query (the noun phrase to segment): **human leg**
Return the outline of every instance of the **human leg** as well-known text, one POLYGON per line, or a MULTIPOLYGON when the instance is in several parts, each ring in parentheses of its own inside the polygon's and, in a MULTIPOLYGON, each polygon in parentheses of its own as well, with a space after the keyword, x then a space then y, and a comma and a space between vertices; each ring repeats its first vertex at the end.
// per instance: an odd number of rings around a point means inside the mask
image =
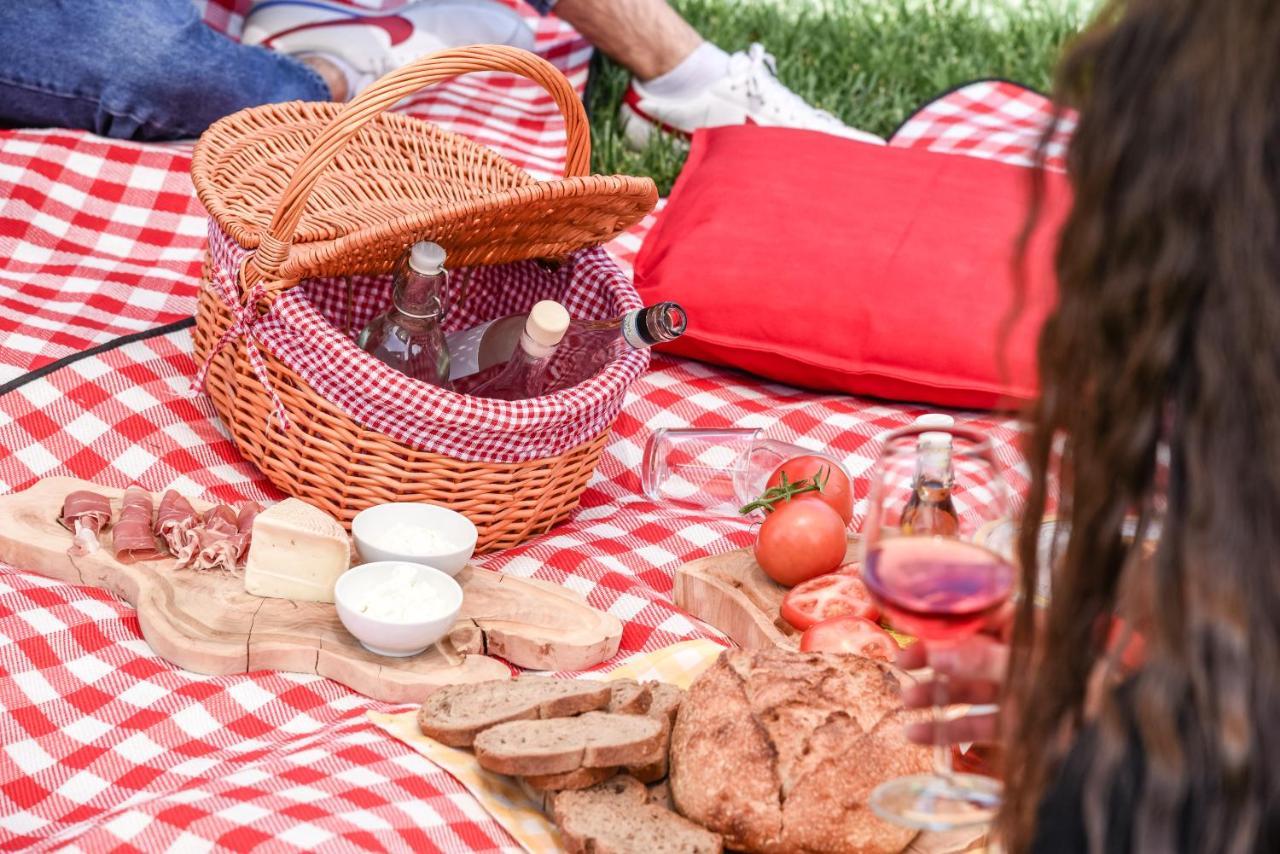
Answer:
POLYGON ((81 128, 117 138, 168 139, 198 136, 212 122, 244 107, 289 100, 329 100, 332 93, 319 74, 293 59, 261 49, 238 44, 204 26, 190 0, 98 0, 92 3, 44 1, 35 3, 0 3, 0 123, 10 126, 59 126, 81 128))
POLYGON ((620 123, 629 146, 643 149, 655 127, 686 136, 698 128, 747 123, 804 128, 880 144, 884 142, 875 136, 848 127, 830 113, 814 108, 777 80, 772 59, 759 44, 732 55, 707 42, 664 0, 529 0, 539 11, 551 11, 574 27, 596 47, 635 75, 620 109, 620 123))
POLYGON ((651 80, 671 71, 694 52, 704 39, 664 0, 560 0, 553 5, 555 14, 571 25, 595 47, 630 71, 641 81, 651 80))

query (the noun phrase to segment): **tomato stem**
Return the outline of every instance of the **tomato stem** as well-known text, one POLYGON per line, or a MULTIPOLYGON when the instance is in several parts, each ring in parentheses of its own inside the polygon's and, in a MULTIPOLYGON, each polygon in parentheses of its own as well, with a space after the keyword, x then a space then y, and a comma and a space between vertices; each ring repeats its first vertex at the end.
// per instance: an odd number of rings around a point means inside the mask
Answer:
POLYGON ((739 509, 740 515, 747 515, 757 510, 762 510, 767 514, 772 512, 779 503, 792 500, 796 496, 812 492, 824 493, 832 471, 829 466, 823 466, 810 478, 802 478, 793 482, 789 480, 785 471, 781 472, 779 485, 769 489, 758 498, 739 509))

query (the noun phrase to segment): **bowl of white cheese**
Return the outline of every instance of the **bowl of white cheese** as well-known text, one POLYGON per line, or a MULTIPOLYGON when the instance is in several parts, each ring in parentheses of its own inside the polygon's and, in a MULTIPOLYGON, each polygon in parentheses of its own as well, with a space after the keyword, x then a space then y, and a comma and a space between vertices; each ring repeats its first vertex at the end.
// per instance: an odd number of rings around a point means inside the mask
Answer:
POLYGON ((453 576, 464 568, 474 552, 478 534, 475 525, 462 514, 444 507, 425 503, 393 502, 370 507, 357 514, 352 523, 352 534, 363 562, 402 561, 428 565, 453 576))
POLYGON ((443 638, 456 622, 463 599, 462 588, 451 576, 430 566, 400 561, 379 561, 354 567, 339 577, 334 589, 336 609, 343 624, 367 650, 379 655, 405 658, 420 653, 443 638))

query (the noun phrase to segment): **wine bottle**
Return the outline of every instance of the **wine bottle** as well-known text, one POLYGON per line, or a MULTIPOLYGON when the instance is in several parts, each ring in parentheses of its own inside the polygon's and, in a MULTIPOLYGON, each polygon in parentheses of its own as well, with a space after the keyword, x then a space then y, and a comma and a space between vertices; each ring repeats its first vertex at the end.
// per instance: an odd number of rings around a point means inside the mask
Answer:
POLYGON ((499 372, 469 391, 473 396, 507 400, 517 400, 537 397, 547 392, 547 369, 568 328, 570 320, 567 310, 557 302, 547 300, 537 303, 528 315, 515 352, 499 372))
MULTIPOLYGON (((663 302, 606 320, 572 320, 558 351, 554 373, 560 388, 574 385, 596 373, 617 357, 631 350, 645 348, 679 337, 686 329, 687 317, 683 309, 675 302, 663 302)), ((527 314, 513 314, 446 336, 452 360, 450 378, 455 381, 483 372, 511 358, 523 332, 527 314)))
POLYGON ((359 346, 383 362, 413 378, 450 389, 450 355, 441 325, 448 296, 448 274, 444 267, 445 250, 434 242, 419 242, 413 246, 395 278, 391 308, 368 323, 356 341, 359 346))
MULTIPOLYGON (((953 482, 951 433, 941 431, 921 433, 917 440, 917 466, 912 485, 912 493, 901 514, 900 528, 904 535, 931 534, 941 536, 954 536, 959 529, 959 521, 951 496, 953 482)), ((949 415, 930 414, 918 417, 915 423, 920 426, 946 428, 954 427, 954 419, 949 415)))

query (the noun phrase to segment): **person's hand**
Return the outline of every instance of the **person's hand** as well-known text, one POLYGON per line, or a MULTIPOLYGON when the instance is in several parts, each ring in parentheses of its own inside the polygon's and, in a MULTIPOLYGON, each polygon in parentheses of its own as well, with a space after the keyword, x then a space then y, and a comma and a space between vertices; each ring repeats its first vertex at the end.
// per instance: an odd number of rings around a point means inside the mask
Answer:
MULTIPOLYGON (((905 670, 916 670, 927 666, 947 677, 947 704, 989 705, 998 702, 1009 659, 1009 648, 1004 642, 987 635, 978 635, 955 644, 931 648, 921 640, 900 651, 896 665, 905 670)), ((943 728, 943 742, 948 743, 993 743, 999 739, 997 715, 992 712, 964 716, 948 721, 943 728)), ((933 706, 935 683, 930 680, 914 684, 904 689, 904 703, 908 709, 927 709, 933 706)), ((937 729, 932 721, 908 724, 907 735, 912 741, 925 744, 935 744, 937 729)))

